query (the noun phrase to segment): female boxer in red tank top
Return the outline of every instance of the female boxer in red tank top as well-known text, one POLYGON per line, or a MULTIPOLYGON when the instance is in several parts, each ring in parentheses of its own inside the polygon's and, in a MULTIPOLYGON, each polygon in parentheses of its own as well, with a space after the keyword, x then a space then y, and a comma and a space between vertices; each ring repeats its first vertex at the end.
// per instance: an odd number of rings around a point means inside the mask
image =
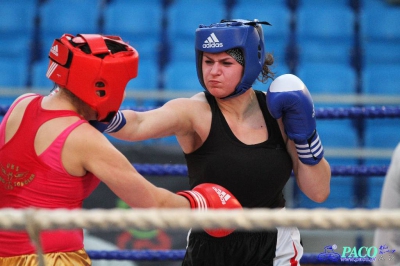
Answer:
MULTIPOLYGON (((76 209, 82 208, 82 201, 88 197, 100 182, 104 182, 115 194, 132 207, 191 207, 188 200, 164 189, 155 187, 137 172, 132 165, 104 136, 89 124, 87 120, 109 121, 116 113, 123 99, 125 87, 128 81, 137 76, 138 55, 135 49, 124 42, 119 37, 90 34, 74 36, 66 34, 55 40, 50 51, 50 61, 47 76, 56 83, 57 89, 50 95, 25 94, 19 97, 12 105, 4 117, 0 127, 0 208, 36 208, 53 209, 57 208, 76 209)), ((91 261, 84 249, 82 230, 57 230, 39 232, 46 265, 91 265, 91 261)), ((0 231, 0 265, 37 265, 36 248, 25 231, 0 231)))

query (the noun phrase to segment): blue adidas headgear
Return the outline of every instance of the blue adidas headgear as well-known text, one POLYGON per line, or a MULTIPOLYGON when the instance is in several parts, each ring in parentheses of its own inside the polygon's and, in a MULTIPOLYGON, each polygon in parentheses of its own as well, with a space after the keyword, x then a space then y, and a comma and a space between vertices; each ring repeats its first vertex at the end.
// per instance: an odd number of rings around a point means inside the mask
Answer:
POLYGON ((212 24, 208 26, 201 25, 196 29, 195 40, 196 62, 197 73, 200 84, 207 90, 207 89, 204 83, 202 69, 202 56, 203 52, 214 53, 220 53, 234 48, 238 48, 243 52, 244 60, 244 72, 241 80, 233 93, 225 98, 240 95, 250 88, 262 70, 265 59, 263 30, 260 24, 271 25, 271 24, 265 21, 261 22, 257 20, 252 21, 239 19, 232 20, 223 20, 219 23, 212 24))

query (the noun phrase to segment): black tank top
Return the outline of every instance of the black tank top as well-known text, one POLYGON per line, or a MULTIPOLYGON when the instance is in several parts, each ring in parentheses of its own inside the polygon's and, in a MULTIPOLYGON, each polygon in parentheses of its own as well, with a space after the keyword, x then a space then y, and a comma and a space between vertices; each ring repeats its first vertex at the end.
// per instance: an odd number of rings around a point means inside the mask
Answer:
POLYGON ((255 91, 261 109, 266 123, 269 137, 265 142, 252 145, 246 145, 237 139, 229 127, 213 96, 207 92, 204 92, 212 110, 212 119, 210 132, 208 137, 201 147, 189 154, 185 154, 188 169, 189 181, 191 188, 202 183, 215 183, 221 185, 229 190, 239 201, 243 207, 252 208, 276 208, 285 206, 285 201, 282 191, 292 172, 292 162, 285 145, 277 121, 269 114, 266 104, 265 94, 260 91, 255 91))

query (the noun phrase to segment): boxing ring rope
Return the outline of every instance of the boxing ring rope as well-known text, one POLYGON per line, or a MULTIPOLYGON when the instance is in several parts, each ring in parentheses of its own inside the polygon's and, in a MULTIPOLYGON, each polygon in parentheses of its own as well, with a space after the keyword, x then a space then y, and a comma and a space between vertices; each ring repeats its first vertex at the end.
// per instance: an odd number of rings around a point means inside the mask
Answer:
MULTIPOLYGON (((383 228, 400 229, 400 210, 360 209, 326 209, 287 209, 286 211, 266 209, 220 210, 209 210, 205 212, 199 212, 194 210, 172 209, 132 209, 128 210, 118 209, 66 210, 20 209, 0 209, 0 229, 9 230, 26 230, 37 247, 40 261, 40 265, 44 265, 38 233, 42 230, 83 228, 102 230, 135 228, 140 229, 182 229, 217 228, 230 227, 247 230, 270 229, 279 226, 295 226, 301 229, 322 229, 326 230, 335 229, 366 229, 383 228)), ((106 259, 111 260, 159 261, 182 260, 186 250, 125 250, 103 251, 87 250, 92 260, 106 259)), ((369 107, 316 108, 316 118, 321 119, 370 118, 400 118, 400 107, 373 106, 369 107)), ((141 175, 176 176, 187 176, 187 165, 171 164, 133 164, 141 175)), ((385 176, 389 166, 331 166, 332 176, 385 176)), ((317 258, 317 254, 308 253, 303 255, 300 263, 317 264, 323 264, 317 258)), ((351 265, 360 263, 348 261, 340 261, 333 264, 351 265)), ((146 111, 154 108, 137 108, 125 107, 121 109, 130 109, 138 111, 146 111)), ((9 106, 0 106, 0 117, 5 114, 9 106)), ((363 261, 364 265, 370 264, 363 261)))
POLYGON ((161 209, 157 208, 133 209, 87 209, 79 210, 57 209, 52 210, 44 209, 22 209, 2 208, 0 212, 0 229, 7 230, 45 230, 82 228, 97 230, 104 230, 134 228, 142 230, 159 229, 172 229, 229 228, 235 228, 247 230, 270 229, 278 226, 287 227, 295 226, 301 229, 372 229, 377 228, 396 229, 400 228, 400 210, 362 209, 363 208, 349 209, 340 208, 332 209, 319 208, 313 209, 293 209, 279 210, 262 208, 233 210, 227 209, 210 209, 206 211, 201 211, 186 209, 161 209))
MULTIPOLYGON (((183 164, 132 164, 140 174, 145 175, 170 176, 187 176, 187 166, 183 164)), ((378 165, 376 166, 331 166, 331 175, 334 176, 379 176, 384 177, 387 171, 388 167, 387 165, 378 165)))
MULTIPOLYGON (((0 210, 0 229, 9 230, 27 230, 38 249, 38 254, 41 254, 39 235, 40 230, 67 229, 82 228, 100 230, 135 228, 144 230, 155 229, 169 229, 234 228, 247 230, 270 229, 280 226, 285 227, 295 226, 301 229, 346 229, 363 229, 384 228, 389 229, 400 228, 400 210, 360 209, 325 209, 321 208, 315 209, 290 209, 284 210, 269 209, 211 210, 202 211, 183 209, 107 209, 75 210, 57 209, 53 210, 35 209, 5 209, 0 210)), ((92 259, 143 260, 177 260, 182 258, 182 251, 122 251, 88 251, 92 259)), ((310 263, 318 260, 311 254, 306 254, 302 262, 310 263)))
MULTIPOLYGON (((119 260, 142 261, 182 261, 185 254, 185 250, 134 250, 106 251, 108 250, 102 251, 86 251, 92 260, 119 260)), ((316 264, 320 265, 325 263, 317 258, 319 253, 305 253, 300 260, 301 264, 316 264)), ((336 261, 330 263, 337 265, 355 265, 359 264, 366 265, 371 265, 370 263, 365 261, 361 263, 354 261, 336 261)))
MULTIPOLYGON (((143 261, 182 261, 185 254, 185 250, 135 250, 131 251, 127 250, 115 251, 87 251, 92 260, 120 260, 143 261)), ((318 253, 308 253, 303 255, 299 262, 302 264, 320 264, 324 263, 318 259, 318 253)), ((359 263, 346 261, 340 262, 339 261, 334 263, 337 265, 348 265, 361 264, 359 263)), ((364 262, 363 265, 370 265, 364 262)))

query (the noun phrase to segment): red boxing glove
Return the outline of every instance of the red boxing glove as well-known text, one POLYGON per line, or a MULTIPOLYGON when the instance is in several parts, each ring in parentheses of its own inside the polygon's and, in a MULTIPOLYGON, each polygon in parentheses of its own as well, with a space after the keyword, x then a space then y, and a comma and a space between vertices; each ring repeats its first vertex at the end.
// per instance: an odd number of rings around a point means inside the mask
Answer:
MULTIPOLYGON (((215 209, 220 209, 224 208, 229 209, 243 208, 239 202, 232 193, 223 187, 219 185, 210 183, 204 183, 195 187, 191 190, 177 192, 177 194, 186 197, 189 201, 192 209, 207 210, 208 208, 215 209)), ((224 237, 232 233, 236 229, 227 229, 204 229, 208 234, 214 237, 224 237)))

